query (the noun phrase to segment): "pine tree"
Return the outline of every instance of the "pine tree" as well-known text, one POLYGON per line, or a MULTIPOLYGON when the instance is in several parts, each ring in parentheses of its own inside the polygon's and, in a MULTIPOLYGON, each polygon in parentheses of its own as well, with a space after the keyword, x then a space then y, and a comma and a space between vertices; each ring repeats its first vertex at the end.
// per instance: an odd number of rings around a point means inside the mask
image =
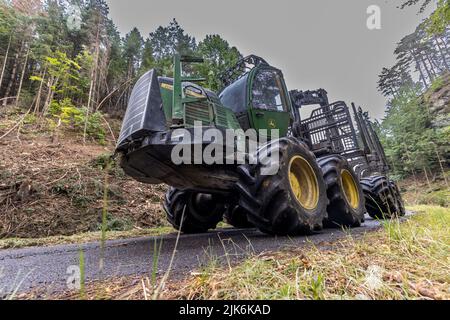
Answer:
POLYGON ((148 38, 145 42, 144 47, 142 53, 142 61, 140 71, 141 69, 141 73, 143 73, 149 70, 155 68, 156 64, 153 52, 153 48, 150 40, 148 38))
POLYGON ((201 65, 198 65, 197 70, 201 76, 207 79, 207 87, 213 90, 217 90, 221 89, 220 75, 228 69, 235 65, 242 57, 242 56, 236 47, 230 47, 229 43, 223 39, 218 35, 207 35, 205 39, 198 44, 197 54, 205 59, 205 63, 201 65))

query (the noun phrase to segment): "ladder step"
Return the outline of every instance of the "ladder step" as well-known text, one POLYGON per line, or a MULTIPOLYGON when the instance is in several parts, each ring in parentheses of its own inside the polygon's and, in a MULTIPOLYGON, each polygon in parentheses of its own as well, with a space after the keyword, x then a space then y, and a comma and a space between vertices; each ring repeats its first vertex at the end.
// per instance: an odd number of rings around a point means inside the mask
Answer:
POLYGON ((196 98, 186 97, 188 98, 183 98, 182 100, 182 104, 186 104, 190 103, 201 102, 207 101, 207 98, 196 98))
POLYGON ((203 82, 207 80, 206 78, 198 78, 188 77, 184 77, 180 80, 183 82, 203 82))
POLYGON ((203 63, 204 61, 204 59, 202 58, 190 56, 183 55, 180 60, 181 62, 190 63, 203 63))

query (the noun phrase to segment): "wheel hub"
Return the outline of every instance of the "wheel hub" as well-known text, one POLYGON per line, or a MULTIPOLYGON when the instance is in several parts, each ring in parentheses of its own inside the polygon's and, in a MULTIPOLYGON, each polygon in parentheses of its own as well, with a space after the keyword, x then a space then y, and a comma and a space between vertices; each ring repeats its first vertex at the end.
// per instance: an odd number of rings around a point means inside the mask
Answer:
POLYGON ((341 174, 342 181, 342 185, 344 190, 344 194, 348 203, 352 209, 356 210, 358 207, 360 203, 360 198, 356 182, 351 174, 348 170, 343 170, 341 174))
POLYGON ((297 200, 303 208, 309 210, 313 210, 318 206, 319 200, 319 186, 317 178, 315 173, 313 169, 307 160, 300 156, 296 156, 291 159, 289 167, 289 179, 291 188, 297 200))

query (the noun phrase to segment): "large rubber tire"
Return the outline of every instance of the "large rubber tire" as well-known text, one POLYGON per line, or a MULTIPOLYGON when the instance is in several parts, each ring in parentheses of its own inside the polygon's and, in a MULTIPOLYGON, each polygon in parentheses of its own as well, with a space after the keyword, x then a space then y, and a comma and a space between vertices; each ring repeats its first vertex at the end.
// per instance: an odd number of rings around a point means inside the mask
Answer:
POLYGON ((402 217, 406 215, 406 210, 402 196, 400 190, 398 186, 395 182, 391 180, 390 183, 391 188, 394 198, 396 202, 397 214, 397 216, 402 217))
POLYGON ((258 153, 259 160, 257 165, 250 166, 246 165, 238 167, 241 177, 237 185, 237 192, 241 195, 239 205, 246 210, 249 221, 262 232, 273 235, 294 235, 305 232, 309 232, 314 229, 320 229, 326 216, 326 209, 328 202, 325 185, 320 167, 318 166, 316 158, 306 144, 294 138, 284 138, 280 140, 273 141, 266 146, 270 154, 279 153, 279 171, 274 175, 263 175, 263 170, 272 167, 269 160, 258 153), (293 179, 291 175, 306 171, 309 175, 304 179, 294 178, 297 183, 297 196, 293 189, 293 179), (301 165, 309 169, 302 171, 297 169, 301 165), (307 181, 312 182, 306 186, 304 185, 307 181), (307 206, 302 205, 300 198, 307 206), (277 141, 280 146, 277 148, 277 141), (306 188, 301 188, 301 184, 306 188))
POLYGON ((245 210, 241 207, 239 205, 235 204, 236 205, 232 205, 227 208, 227 212, 225 214, 225 221, 232 226, 239 229, 246 229, 255 228, 255 226, 249 221, 246 210, 245 210))
POLYGON ((359 227, 364 220, 364 216, 366 211, 364 194, 361 186, 359 180, 348 162, 343 156, 336 155, 320 158, 318 161, 323 173, 325 182, 327 186, 327 194, 330 202, 327 208, 328 217, 324 222, 324 226, 329 228, 344 227, 359 227))
POLYGON ((204 194, 187 191, 183 191, 173 188, 171 188, 166 195, 164 205, 164 210, 166 211, 168 220, 175 229, 187 234, 201 233, 205 233, 212 229, 216 228, 218 223, 222 221, 225 210, 225 206, 219 197, 211 194, 204 194))
POLYGON ((366 208, 370 216, 375 219, 391 219, 403 216, 406 214, 403 201, 399 190, 395 182, 389 180, 384 176, 373 176, 371 177, 362 179, 361 182, 366 200, 366 208))

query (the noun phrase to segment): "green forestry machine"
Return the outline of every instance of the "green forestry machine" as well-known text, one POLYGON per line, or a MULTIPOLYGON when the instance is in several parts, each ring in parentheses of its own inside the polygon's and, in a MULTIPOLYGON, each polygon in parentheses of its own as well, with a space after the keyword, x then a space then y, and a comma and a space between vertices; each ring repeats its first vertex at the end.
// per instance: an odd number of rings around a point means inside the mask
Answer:
POLYGON ((389 170, 383 149, 366 113, 352 105, 354 121, 348 106, 343 102, 329 103, 326 90, 288 92, 282 72, 259 57, 252 55, 241 60, 221 77, 224 88, 217 94, 196 84, 205 80, 183 76, 183 65, 202 63, 202 59, 178 55, 174 57, 174 78, 159 77, 155 70, 148 71, 136 84, 129 102, 116 152, 121 155, 121 165, 126 174, 143 183, 150 184, 167 184, 171 187, 166 196, 164 206, 169 222, 177 229, 185 233, 201 233, 213 229, 223 220, 238 228, 257 228, 265 233, 275 235, 290 235, 318 230, 324 227, 360 227, 366 213, 375 218, 392 218, 404 215, 405 211, 398 187, 386 177, 389 170), (195 150, 203 151, 215 145, 215 154, 224 160, 208 163, 195 158, 195 150), (229 131, 240 132, 232 140, 220 141, 207 132, 211 129, 222 132, 225 137, 229 131), (173 162, 174 149, 193 150, 186 153, 193 161, 173 162), (261 144, 256 150, 236 147, 243 140, 257 139, 261 144), (318 105, 307 120, 301 117, 301 108, 318 105), (277 171, 266 174, 274 164, 269 155, 277 155, 277 171), (241 136, 249 129, 257 130, 257 137, 241 136), (236 161, 238 152, 244 161, 236 161), (272 134, 274 129, 278 130, 278 135, 272 134))

